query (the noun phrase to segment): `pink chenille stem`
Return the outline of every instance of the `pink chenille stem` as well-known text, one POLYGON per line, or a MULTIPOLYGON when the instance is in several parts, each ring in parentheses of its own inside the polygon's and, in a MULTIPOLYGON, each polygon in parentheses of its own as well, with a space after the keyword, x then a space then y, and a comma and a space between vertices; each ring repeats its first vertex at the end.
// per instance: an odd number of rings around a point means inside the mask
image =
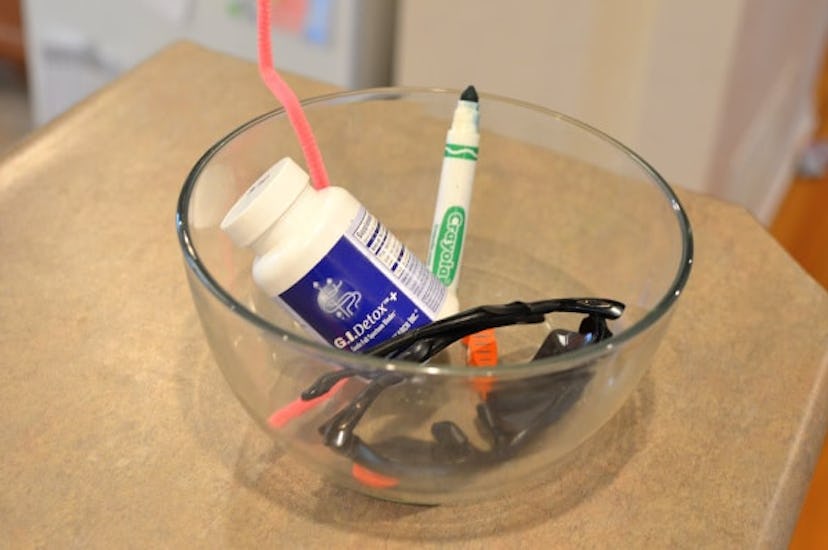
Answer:
POLYGON ((284 108, 302 149, 310 176, 313 187, 321 190, 329 185, 328 178, 324 163, 313 133, 298 99, 293 91, 274 68, 271 49, 271 27, 270 0, 258 0, 258 52, 259 70, 261 77, 265 84, 284 108))

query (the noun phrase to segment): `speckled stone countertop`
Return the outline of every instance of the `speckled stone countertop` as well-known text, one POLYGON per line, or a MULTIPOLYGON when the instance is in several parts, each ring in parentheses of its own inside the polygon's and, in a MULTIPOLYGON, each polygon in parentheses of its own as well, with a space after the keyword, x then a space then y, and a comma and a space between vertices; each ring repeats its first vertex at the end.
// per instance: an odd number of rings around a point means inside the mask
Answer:
MULTIPOLYGON (((555 481, 493 501, 459 507, 418 507, 379 501, 331 486, 278 450, 243 411, 214 365, 189 295, 173 223, 174 207, 184 178, 200 154, 232 128, 275 105, 251 64, 183 42, 166 50, 33 135, 0 161, 0 547, 372 547, 376 546, 708 548, 785 547, 793 528, 828 425, 827 391, 828 297, 743 209, 695 194, 681 193, 695 230, 695 269, 652 366, 630 403, 609 423, 626 427, 599 431, 600 454, 585 443, 578 460, 555 481)), ((288 79, 300 96, 313 96, 331 88, 295 77, 288 79)))

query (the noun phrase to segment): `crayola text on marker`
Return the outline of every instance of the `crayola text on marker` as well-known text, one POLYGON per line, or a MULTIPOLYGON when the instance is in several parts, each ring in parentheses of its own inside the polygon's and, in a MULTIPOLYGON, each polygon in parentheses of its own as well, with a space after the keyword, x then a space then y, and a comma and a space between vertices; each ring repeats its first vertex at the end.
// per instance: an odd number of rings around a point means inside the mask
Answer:
POLYGON ((466 212, 461 206, 452 206, 446 210, 437 230, 434 252, 431 267, 432 271, 445 286, 449 286, 456 278, 465 231, 466 212))

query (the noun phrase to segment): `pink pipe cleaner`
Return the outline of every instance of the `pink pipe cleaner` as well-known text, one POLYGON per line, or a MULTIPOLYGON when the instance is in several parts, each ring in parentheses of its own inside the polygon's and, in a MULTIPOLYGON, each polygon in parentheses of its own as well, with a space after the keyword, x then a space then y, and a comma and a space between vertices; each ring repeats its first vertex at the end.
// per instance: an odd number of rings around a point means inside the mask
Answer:
POLYGON ((283 106, 303 151, 313 187, 321 190, 329 185, 327 172, 315 138, 298 99, 293 91, 274 68, 271 49, 271 23, 270 0, 258 0, 258 50, 259 72, 264 83, 283 106))

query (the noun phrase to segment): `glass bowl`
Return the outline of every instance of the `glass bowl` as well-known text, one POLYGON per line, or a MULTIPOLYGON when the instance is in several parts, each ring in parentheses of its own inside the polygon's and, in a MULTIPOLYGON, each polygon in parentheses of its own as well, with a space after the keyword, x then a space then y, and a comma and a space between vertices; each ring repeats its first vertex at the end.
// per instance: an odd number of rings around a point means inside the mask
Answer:
MULTIPOLYGON (((542 479, 542 473, 590 437, 622 407, 646 372, 692 266, 692 240, 689 222, 674 192, 659 174, 637 154, 604 133, 560 113, 512 99, 482 94, 480 100, 481 142, 457 296, 462 309, 480 305, 570 297, 607 297, 627 305, 621 318, 608 322, 612 337, 556 356, 532 359, 553 328, 576 332, 584 315, 551 312, 542 323, 497 328, 498 366, 466 367, 460 342, 423 365, 337 350, 312 338, 252 281, 252 251, 236 248, 218 226, 228 209, 266 169, 287 155, 304 166, 304 159, 286 115, 281 109, 262 115, 236 129, 209 149, 193 168, 181 191, 177 212, 177 228, 193 299, 215 360, 238 399, 257 423, 290 453, 337 484, 384 499, 427 504, 467 501, 518 489, 542 479), (300 395, 321 377, 344 369, 358 373, 316 400, 302 401, 300 395), (322 428, 340 411, 359 417, 351 426, 346 444, 325 438, 322 428), (376 380, 392 380, 367 403, 353 402, 376 380), (493 418, 484 419, 493 395, 500 397, 493 418)), ((459 94, 456 90, 385 88, 326 95, 303 102, 333 184, 348 189, 423 261, 426 257, 446 135, 459 94)))

